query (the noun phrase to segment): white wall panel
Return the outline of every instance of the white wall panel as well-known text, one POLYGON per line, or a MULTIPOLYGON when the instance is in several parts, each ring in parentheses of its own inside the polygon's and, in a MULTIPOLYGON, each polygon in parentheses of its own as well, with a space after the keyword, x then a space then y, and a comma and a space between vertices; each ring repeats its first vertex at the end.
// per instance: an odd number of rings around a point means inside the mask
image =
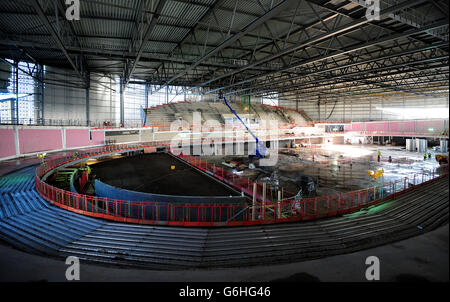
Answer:
POLYGON ((81 125, 85 124, 86 120, 86 92, 84 88, 67 87, 80 81, 71 71, 50 67, 46 67, 45 78, 46 82, 44 92, 44 119, 59 121, 59 120, 72 121, 81 125), (55 81, 63 81, 62 84, 66 86, 51 84, 55 81))

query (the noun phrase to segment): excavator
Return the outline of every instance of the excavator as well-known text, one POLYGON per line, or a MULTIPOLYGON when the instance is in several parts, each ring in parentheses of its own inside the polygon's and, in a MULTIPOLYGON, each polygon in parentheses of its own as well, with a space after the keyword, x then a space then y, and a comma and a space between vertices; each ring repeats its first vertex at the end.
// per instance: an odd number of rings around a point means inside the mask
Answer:
POLYGON ((449 162, 449 157, 448 155, 440 154, 436 154, 435 157, 436 161, 439 162, 440 165, 448 164, 449 162))
POLYGON ((249 128, 242 120, 235 110, 232 109, 222 92, 220 92, 219 95, 219 99, 223 99, 225 104, 229 109, 237 118, 246 129, 248 133, 252 135, 256 142, 255 155, 251 155, 250 157, 255 157, 258 159, 266 157, 268 155, 268 151, 266 147, 264 145, 258 138, 249 128))

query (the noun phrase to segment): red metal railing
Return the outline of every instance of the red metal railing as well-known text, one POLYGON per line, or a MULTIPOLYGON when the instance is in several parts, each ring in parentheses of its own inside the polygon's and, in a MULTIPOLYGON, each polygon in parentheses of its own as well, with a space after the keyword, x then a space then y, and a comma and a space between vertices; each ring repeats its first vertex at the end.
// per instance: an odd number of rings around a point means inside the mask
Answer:
MULTIPOLYGON (((266 187, 266 192, 265 196, 263 190, 263 185, 254 181, 247 177, 243 177, 232 172, 233 171, 226 170, 220 167, 194 156, 181 154, 175 156, 185 161, 191 165, 196 167, 201 170, 207 173, 212 174, 217 178, 238 190, 250 196, 254 194, 256 199, 263 202, 263 195, 267 201, 273 199, 273 190, 270 186, 266 187)), ((282 195, 292 197, 294 193, 284 190, 282 195)))
MULTIPOLYGON (((276 200, 262 200, 262 184, 257 184, 257 200, 246 204, 240 203, 177 203, 143 202, 120 200, 74 193, 54 187, 41 180, 44 175, 57 167, 77 160, 119 152, 131 151, 151 147, 168 146, 168 144, 153 145, 147 144, 133 144, 129 145, 111 145, 86 151, 79 152, 77 157, 65 156, 45 162, 37 168, 35 181, 37 190, 44 199, 57 206, 77 213, 121 222, 186 226, 223 226, 250 225, 305 220, 337 215, 355 211, 393 197, 416 187, 448 175, 448 165, 442 166, 431 171, 416 174, 390 183, 352 192, 341 193, 331 196, 322 196, 311 198, 276 200)), ((213 174, 218 178, 251 196, 253 192, 253 182, 246 178, 238 177, 232 173, 194 157, 180 155, 180 157, 203 171, 213 174)))

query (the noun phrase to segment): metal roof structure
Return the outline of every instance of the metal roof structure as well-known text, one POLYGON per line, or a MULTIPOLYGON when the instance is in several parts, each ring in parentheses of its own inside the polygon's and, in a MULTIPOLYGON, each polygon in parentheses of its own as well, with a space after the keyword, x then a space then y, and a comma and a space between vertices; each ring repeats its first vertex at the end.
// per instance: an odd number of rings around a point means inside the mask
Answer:
POLYGON ((449 29, 448 0, 380 0, 380 20, 365 17, 370 9, 365 0, 80 0, 80 20, 68 21, 65 16, 67 7, 64 0, 0 0, 0 57, 36 62, 74 70, 84 85, 89 85, 89 74, 94 73, 122 76, 124 85, 135 78, 163 88, 167 85, 183 86, 187 90, 198 90, 203 93, 224 93, 260 95, 278 94, 287 98, 332 100, 338 96, 355 96, 394 93, 431 96, 448 92, 449 70, 449 29))

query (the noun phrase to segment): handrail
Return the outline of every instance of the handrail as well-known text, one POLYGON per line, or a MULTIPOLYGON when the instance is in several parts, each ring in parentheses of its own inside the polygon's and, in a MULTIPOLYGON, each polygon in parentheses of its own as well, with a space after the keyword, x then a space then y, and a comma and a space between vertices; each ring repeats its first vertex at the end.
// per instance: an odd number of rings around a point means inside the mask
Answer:
MULTIPOLYGON (((370 206, 408 191, 414 188, 448 175, 448 164, 426 173, 417 173, 412 176, 389 183, 351 192, 346 192, 329 196, 320 196, 313 198, 305 198, 290 200, 269 200, 246 204, 238 203, 180 203, 128 201, 80 194, 53 187, 42 180, 43 176, 57 167, 79 160, 101 155, 138 150, 145 148, 168 147, 168 143, 156 144, 140 144, 110 145, 79 152, 77 157, 65 156, 46 161, 37 168, 35 180, 37 190, 44 199, 57 206, 81 214, 116 221, 143 224, 173 225, 180 226, 223 226, 252 225, 307 220, 349 213, 370 206)), ((196 158, 198 167, 209 171, 213 170, 215 176, 224 181, 238 187, 248 194, 252 194, 251 182, 245 182, 245 178, 226 175, 227 171, 196 158)), ((184 156, 184 159, 191 159, 192 165, 192 158, 184 156)))

